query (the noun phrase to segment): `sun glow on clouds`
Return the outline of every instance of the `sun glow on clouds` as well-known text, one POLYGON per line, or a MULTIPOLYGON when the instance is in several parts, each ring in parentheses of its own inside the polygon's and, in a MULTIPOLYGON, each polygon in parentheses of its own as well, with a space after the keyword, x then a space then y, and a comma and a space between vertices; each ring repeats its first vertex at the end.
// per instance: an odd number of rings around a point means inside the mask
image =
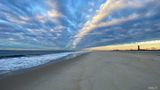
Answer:
POLYGON ((74 49, 85 48, 95 46, 108 45, 126 43, 143 41, 150 40, 159 40, 160 38, 159 33, 160 35, 160 25, 159 27, 160 21, 159 13, 160 5, 159 0, 35 0, 37 1, 29 0, 23 0, 25 1, 17 0, 0 0, 0 41, 4 43, 0 43, 0 48, 39 48, 67 49, 74 49))
POLYGON ((105 0, 107 1, 103 4, 102 4, 100 8, 95 15, 96 16, 93 16, 91 20, 86 22, 80 31, 75 37, 75 40, 73 42, 73 46, 76 47, 79 43, 81 40, 82 39, 90 32, 96 29, 96 28, 103 27, 111 26, 132 20, 135 20, 140 18, 145 17, 152 15, 152 11, 150 14, 150 12, 146 12, 142 14, 134 13, 125 17, 117 19, 118 18, 114 19, 114 17, 112 20, 104 22, 101 22, 101 20, 107 17, 109 17, 110 14, 115 11, 118 10, 125 8, 131 8, 140 9, 148 6, 145 5, 149 5, 148 4, 153 2, 157 0, 146 0, 142 1, 138 0, 131 0, 133 1, 127 0, 105 0))
POLYGON ((96 47, 89 48, 86 50, 105 50, 103 51, 108 50, 137 50, 138 49, 138 45, 139 45, 141 50, 160 50, 160 40, 154 40, 156 41, 152 41, 138 42, 129 44, 125 44, 113 45, 104 46, 96 47))

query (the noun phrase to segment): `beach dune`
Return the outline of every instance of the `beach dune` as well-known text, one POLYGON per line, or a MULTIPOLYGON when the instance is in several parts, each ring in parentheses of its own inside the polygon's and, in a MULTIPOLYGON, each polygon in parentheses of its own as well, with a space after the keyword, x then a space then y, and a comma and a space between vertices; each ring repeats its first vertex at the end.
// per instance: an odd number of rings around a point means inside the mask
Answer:
POLYGON ((0 82, 0 90, 159 90, 160 88, 160 56, 144 54, 139 55, 139 54, 120 52, 93 52, 88 54, 72 59, 57 63, 50 65, 21 74, 8 77, 9 78, 1 79, 0 82))

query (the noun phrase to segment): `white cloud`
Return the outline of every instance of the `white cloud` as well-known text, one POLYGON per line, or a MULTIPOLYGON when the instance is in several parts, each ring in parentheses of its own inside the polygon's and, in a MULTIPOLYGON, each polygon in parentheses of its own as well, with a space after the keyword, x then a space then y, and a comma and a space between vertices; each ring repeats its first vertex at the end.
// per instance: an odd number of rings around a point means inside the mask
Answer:
POLYGON ((84 37, 90 32, 94 30, 96 28, 106 26, 110 26, 122 23, 122 22, 126 22, 132 20, 140 18, 143 16, 150 16, 153 14, 149 12, 144 15, 140 16, 140 14, 135 14, 137 13, 133 14, 129 15, 129 16, 118 19, 114 19, 110 21, 106 22, 102 22, 101 24, 101 20, 102 20, 107 17, 111 14, 111 12, 124 8, 133 8, 138 9, 143 8, 148 4, 157 0, 142 0, 144 1, 138 0, 130 0, 132 1, 126 0, 106 0, 106 2, 100 6, 100 9, 96 12, 95 16, 92 17, 91 20, 87 21, 77 35, 75 35, 75 41, 74 39, 72 44, 74 48, 75 47, 76 47, 83 38, 84 37))
POLYGON ((63 16, 59 11, 55 10, 50 10, 45 14, 41 15, 37 15, 36 17, 39 22, 44 23, 48 21, 49 20, 53 22, 58 25, 59 24, 60 24, 59 20, 58 19, 63 16))
POLYGON ((44 23, 48 21, 49 20, 53 22, 58 25, 60 24, 59 20, 57 20, 61 17, 63 17, 63 16, 59 10, 58 11, 59 7, 56 0, 52 1, 54 0, 46 0, 45 2, 48 8, 48 12, 47 10, 45 13, 37 15, 36 17, 38 21, 41 21, 39 22, 44 23))
POLYGON ((58 26, 53 27, 55 28, 50 29, 51 32, 56 33, 60 33, 66 28, 64 26, 60 25, 58 26))

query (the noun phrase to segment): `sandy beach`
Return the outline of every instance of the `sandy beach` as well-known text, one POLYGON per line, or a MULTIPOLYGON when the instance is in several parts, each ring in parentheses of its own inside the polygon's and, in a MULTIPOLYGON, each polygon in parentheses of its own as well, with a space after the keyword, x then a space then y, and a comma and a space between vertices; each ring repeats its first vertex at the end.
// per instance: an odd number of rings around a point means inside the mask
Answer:
POLYGON ((88 54, 72 59, 54 64, 27 72, 22 74, 11 76, 7 78, 0 80, 0 90, 160 90, 160 56, 154 55, 140 55, 132 53, 118 52, 93 52, 88 54))

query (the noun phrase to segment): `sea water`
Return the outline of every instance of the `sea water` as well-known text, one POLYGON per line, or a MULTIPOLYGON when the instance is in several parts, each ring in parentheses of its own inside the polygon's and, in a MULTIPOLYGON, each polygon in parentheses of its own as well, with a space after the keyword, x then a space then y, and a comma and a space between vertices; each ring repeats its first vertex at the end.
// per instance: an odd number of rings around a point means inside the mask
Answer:
POLYGON ((0 59, 0 77, 1 77, 8 74, 19 71, 20 71, 24 70, 23 71, 34 68, 35 67, 43 65, 52 63, 68 59, 73 58, 82 54, 87 53, 83 51, 78 51, 80 52, 66 52, 62 53, 46 54, 44 55, 30 56, 15 57, 11 58, 4 58, 0 59))

